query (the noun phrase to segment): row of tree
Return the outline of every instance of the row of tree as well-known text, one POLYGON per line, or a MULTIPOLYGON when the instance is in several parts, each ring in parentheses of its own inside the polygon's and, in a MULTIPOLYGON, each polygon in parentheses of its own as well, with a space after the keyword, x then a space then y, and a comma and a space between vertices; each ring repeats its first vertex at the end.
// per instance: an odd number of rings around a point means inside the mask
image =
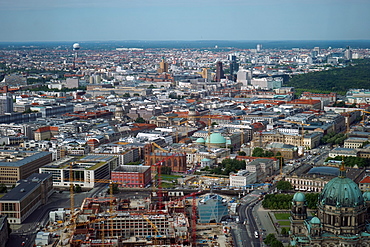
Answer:
POLYGON ((352 167, 356 165, 359 167, 370 167, 370 158, 352 157, 337 156, 334 158, 330 158, 330 157, 326 159, 326 161, 331 160, 343 161, 345 165, 345 166, 352 167))
POLYGON ((342 133, 330 132, 329 133, 323 136, 321 140, 322 143, 324 144, 328 144, 335 145, 333 144, 339 145, 343 145, 344 142, 347 137, 348 136, 342 133))
MULTIPOLYGON (((288 210, 291 209, 291 202, 293 198, 293 194, 268 194, 267 196, 266 194, 262 203, 262 206, 267 209, 284 209, 288 210)), ((306 193, 305 195, 308 209, 315 209, 317 208, 318 198, 319 194, 317 193, 306 193)))

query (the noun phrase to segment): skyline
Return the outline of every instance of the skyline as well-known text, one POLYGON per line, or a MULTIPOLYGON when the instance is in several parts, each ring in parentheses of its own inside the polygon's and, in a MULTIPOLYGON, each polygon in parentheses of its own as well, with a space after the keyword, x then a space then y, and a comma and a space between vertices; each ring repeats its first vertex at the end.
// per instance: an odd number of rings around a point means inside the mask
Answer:
POLYGON ((296 0, 283 0, 278 2, 270 0, 254 1, 231 0, 226 2, 219 0, 204 0, 200 2, 193 0, 180 0, 176 1, 164 0, 153 1, 149 0, 129 1, 110 0, 104 2, 96 0, 69 0, 57 2, 42 0, 34 0, 30 1, 22 0, 2 0, 0 4, 0 29, 1 35, 0 42, 21 42, 64 41, 79 42, 83 41, 158 40, 168 41, 179 40, 267 40, 370 40, 370 27, 366 24, 370 22, 370 16, 366 13, 370 8, 370 2, 365 0, 356 0, 349 2, 345 0, 314 0, 310 1, 296 0))

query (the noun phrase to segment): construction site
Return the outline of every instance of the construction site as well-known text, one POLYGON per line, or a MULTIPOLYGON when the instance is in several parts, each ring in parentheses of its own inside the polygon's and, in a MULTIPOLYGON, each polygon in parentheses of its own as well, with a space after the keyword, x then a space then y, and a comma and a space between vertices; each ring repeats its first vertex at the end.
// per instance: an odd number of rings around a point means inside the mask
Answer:
MULTIPOLYGON (((62 209, 53 212, 53 217, 51 217, 47 226, 38 233, 39 238, 36 238, 36 245, 45 246, 65 246, 78 247, 101 246, 107 247, 114 246, 223 246, 231 246, 232 239, 226 239, 221 221, 223 217, 228 215, 228 202, 230 198, 224 198, 212 193, 205 194, 203 190, 194 191, 184 196, 184 191, 167 191, 162 189, 161 172, 161 166, 168 160, 174 157, 173 154, 168 156, 155 159, 156 163, 152 164, 152 190, 148 196, 144 197, 126 196, 128 195, 114 196, 113 191, 114 185, 122 188, 124 184, 110 180, 99 179, 94 182, 109 184, 108 192, 92 198, 85 198, 80 206, 75 207, 74 198, 74 184, 70 182, 70 208, 66 210, 62 209), (200 196, 204 195, 205 199, 200 196)), ((70 164, 69 181, 75 181, 75 175, 70 164)))
POLYGON ((209 246, 233 246, 225 244, 229 241, 225 239, 223 226, 219 223, 203 224, 197 223, 198 219, 197 204, 202 203, 199 197, 201 191, 184 196, 182 192, 152 191, 150 197, 145 198, 127 199, 121 199, 111 195, 104 197, 86 198, 79 208, 72 208, 67 210, 61 209, 53 213, 54 217, 51 217, 49 223, 40 233, 49 239, 50 246, 67 246, 76 247, 99 246, 209 246))

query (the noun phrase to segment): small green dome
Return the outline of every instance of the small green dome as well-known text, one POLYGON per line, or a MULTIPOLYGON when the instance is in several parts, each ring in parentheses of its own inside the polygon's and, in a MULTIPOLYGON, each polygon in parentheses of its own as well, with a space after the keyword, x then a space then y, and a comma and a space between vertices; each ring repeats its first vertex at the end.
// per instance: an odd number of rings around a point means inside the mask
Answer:
POLYGON ((226 139, 219 133, 212 133, 208 138, 207 136, 206 143, 215 144, 224 144, 226 143, 226 139))
POLYGON ((201 137, 197 139, 196 142, 196 143, 200 143, 204 144, 205 142, 204 138, 201 138, 201 137))
POLYGON ((339 207, 356 207, 364 204, 364 198, 358 186, 355 182, 348 178, 344 177, 336 177, 328 182, 325 186, 322 192, 319 197, 319 204, 323 205, 327 205, 339 207))
POLYGON ((304 202, 306 201, 305 196, 302 192, 298 192, 296 193, 295 193, 293 197, 293 201, 298 202, 304 202))
POLYGON ((310 221, 311 224, 321 224, 321 222, 319 218, 317 217, 313 217, 310 221))
POLYGON ((363 197, 365 201, 370 201, 370 191, 367 191, 363 193, 363 197))

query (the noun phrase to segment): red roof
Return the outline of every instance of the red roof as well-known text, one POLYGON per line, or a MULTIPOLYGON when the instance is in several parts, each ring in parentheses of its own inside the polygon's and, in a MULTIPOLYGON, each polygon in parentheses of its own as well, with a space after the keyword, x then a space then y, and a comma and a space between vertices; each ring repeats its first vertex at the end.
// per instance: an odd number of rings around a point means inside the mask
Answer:
POLYGON ((366 176, 366 177, 359 182, 359 183, 364 184, 368 184, 369 183, 370 185, 370 176, 366 176))
POLYGON ((304 104, 308 105, 319 104, 322 102, 320 100, 316 100, 308 99, 307 100, 303 99, 298 99, 288 102, 288 104, 304 104))
POLYGON ((34 132, 36 132, 40 133, 41 132, 56 131, 60 130, 59 129, 58 127, 52 126, 44 126, 46 127, 41 127, 34 132))

